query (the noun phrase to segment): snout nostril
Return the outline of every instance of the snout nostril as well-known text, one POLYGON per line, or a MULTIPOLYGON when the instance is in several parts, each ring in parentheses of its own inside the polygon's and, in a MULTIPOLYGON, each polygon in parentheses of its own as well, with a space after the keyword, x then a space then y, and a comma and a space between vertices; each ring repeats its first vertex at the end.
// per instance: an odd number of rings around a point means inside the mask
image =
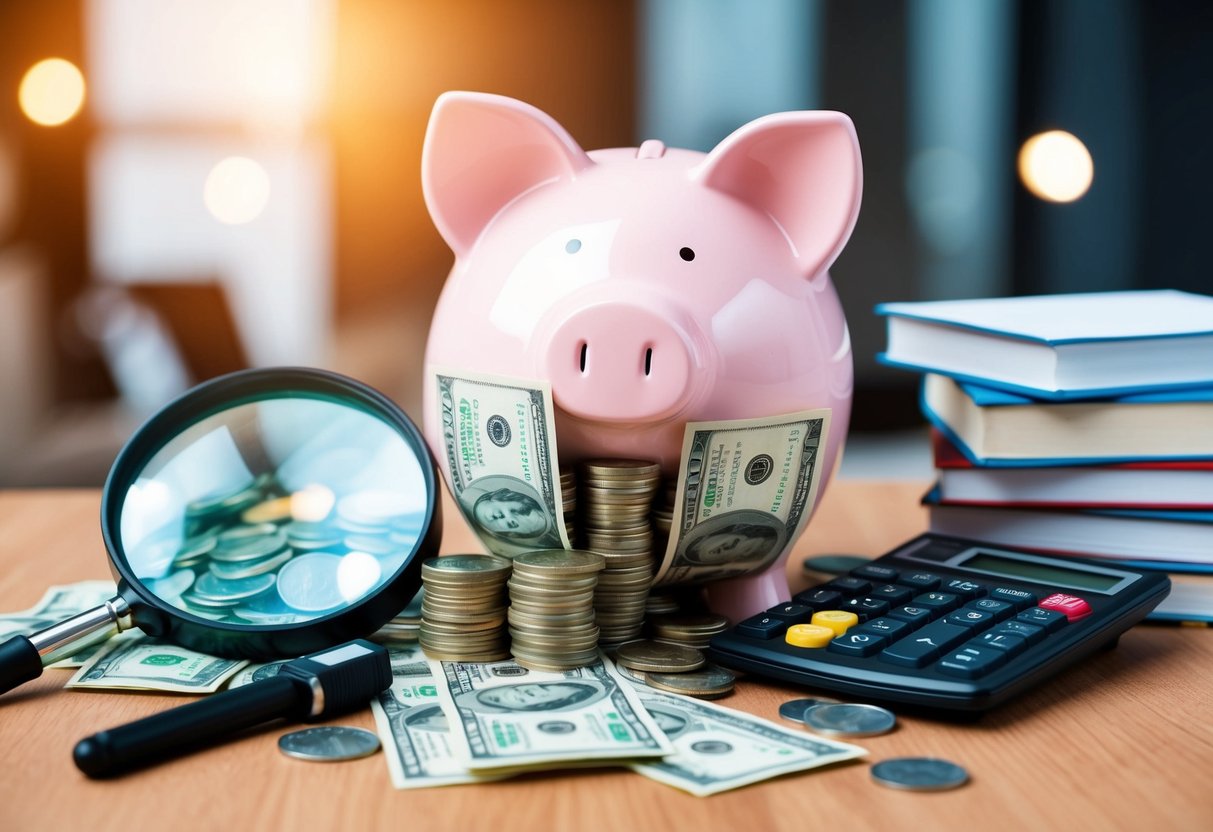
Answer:
POLYGON ((581 373, 584 374, 586 370, 588 347, 588 342, 582 342, 580 350, 579 363, 581 373))
POLYGON ((645 358, 644 373, 647 378, 650 375, 652 367, 652 362, 653 350, 651 347, 646 349, 645 358))

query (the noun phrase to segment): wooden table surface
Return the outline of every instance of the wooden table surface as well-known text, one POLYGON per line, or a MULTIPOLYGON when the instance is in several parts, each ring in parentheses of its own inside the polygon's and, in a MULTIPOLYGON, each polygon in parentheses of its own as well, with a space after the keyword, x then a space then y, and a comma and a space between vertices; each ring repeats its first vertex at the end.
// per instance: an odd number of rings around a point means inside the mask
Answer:
MULTIPOLYGON (((450 829, 809 830, 1065 829, 1213 829, 1213 630, 1146 625, 1127 632, 1116 649, 1095 656, 975 723, 947 724, 906 716, 889 735, 857 741, 869 750, 869 759, 789 776, 707 798, 696 798, 629 772, 607 768, 538 774, 491 784, 408 791, 393 789, 382 754, 343 764, 316 764, 285 758, 275 748, 282 726, 115 781, 92 782, 75 769, 69 754, 77 739, 187 701, 171 694, 60 691, 71 672, 49 669, 41 679, 0 697, 0 830, 221 829, 237 832, 267 829, 450 829), (973 781, 959 790, 939 793, 901 793, 873 784, 867 762, 905 755, 942 756, 968 767, 973 781)), ((0 492, 0 610, 32 607, 48 585, 110 576, 98 528, 99 494, 93 491, 0 492)), ((788 564, 794 591, 804 587, 799 563, 807 555, 829 553, 879 555, 926 528, 918 484, 835 481, 788 564)), ((806 691, 747 678, 722 704, 777 721, 778 704, 806 691)), ((443 552, 479 550, 449 502, 443 552)), ((336 721, 374 729, 369 709, 336 721)))

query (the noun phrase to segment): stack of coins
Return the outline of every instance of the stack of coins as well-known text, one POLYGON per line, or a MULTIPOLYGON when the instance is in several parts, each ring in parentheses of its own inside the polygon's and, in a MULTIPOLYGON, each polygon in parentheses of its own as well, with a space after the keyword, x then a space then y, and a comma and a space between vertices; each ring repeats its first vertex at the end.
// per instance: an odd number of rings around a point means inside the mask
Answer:
POLYGON ((508 559, 486 554, 460 554, 428 559, 421 564, 424 587, 419 632, 420 645, 429 658, 446 661, 488 662, 509 658, 506 630, 506 583, 511 573, 511 563, 508 559))
POLYGON ((729 621, 723 616, 707 613, 702 614, 680 614, 656 616, 648 621, 651 637, 656 641, 673 644, 677 644, 702 650, 707 648, 712 637, 728 629, 729 621))
POLYGON ((653 504, 651 514, 651 519, 654 536, 654 550, 659 556, 663 554, 667 547, 674 515, 678 482, 677 478, 665 480, 653 504))
POLYGON ((583 500, 582 525, 587 550, 602 555, 606 563, 604 572, 599 576, 595 607, 601 632, 600 646, 610 650, 627 641, 637 639, 642 634, 646 600, 653 575, 653 534, 649 519, 653 497, 660 482, 660 467, 657 463, 639 460, 598 459, 582 463, 580 474, 583 500))
POLYGON ((376 641, 388 643, 415 643, 419 639, 421 620, 421 608, 424 598, 424 588, 422 588, 408 605, 388 622, 381 627, 371 638, 376 641))
POLYGON ((677 598, 673 593, 668 591, 656 592, 651 591, 646 599, 645 610, 646 617, 676 613, 680 611, 681 607, 677 598))
POLYGON ((599 629, 595 624, 593 602, 598 576, 605 564, 602 556, 581 550, 545 550, 520 554, 514 558, 512 575, 508 583, 510 600, 508 615, 512 654, 517 663, 530 669, 546 671, 565 671, 588 664, 596 660, 599 629))
POLYGON ((652 641, 635 641, 621 646, 617 651, 616 662, 634 678, 655 689, 706 699, 718 698, 731 693, 735 685, 736 675, 726 669, 705 662, 703 654, 697 649, 683 645, 652 641))
POLYGON ((562 507, 566 534, 571 544, 575 546, 577 542, 575 537, 576 529, 575 521, 577 501, 576 476, 573 469, 560 471, 560 484, 562 499, 562 507))

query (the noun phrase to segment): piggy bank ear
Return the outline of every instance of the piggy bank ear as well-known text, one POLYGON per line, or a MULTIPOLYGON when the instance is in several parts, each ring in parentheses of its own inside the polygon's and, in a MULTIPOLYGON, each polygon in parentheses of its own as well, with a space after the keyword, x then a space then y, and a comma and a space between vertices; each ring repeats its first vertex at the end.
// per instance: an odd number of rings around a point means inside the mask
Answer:
POLYGON ((556 121, 538 109, 509 97, 469 92, 447 92, 438 98, 429 121, 422 154, 422 181, 425 200, 435 225, 457 255, 466 252, 500 209, 526 191, 543 184, 574 177, 578 171, 594 163, 556 121))
POLYGON ((701 184, 736 197, 774 218, 791 242, 804 274, 810 277, 829 267, 845 245, 857 220, 862 188, 862 171, 859 147, 852 120, 842 113, 827 111, 802 111, 773 114, 746 124, 725 138, 691 173, 701 184))

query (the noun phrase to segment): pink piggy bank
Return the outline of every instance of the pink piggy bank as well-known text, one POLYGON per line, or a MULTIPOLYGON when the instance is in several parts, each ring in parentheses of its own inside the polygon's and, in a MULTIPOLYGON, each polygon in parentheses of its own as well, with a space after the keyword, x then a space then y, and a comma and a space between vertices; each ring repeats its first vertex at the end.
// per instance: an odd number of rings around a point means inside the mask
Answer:
MULTIPOLYGON (((639 147, 584 151, 552 117, 518 100, 487 94, 450 91, 436 100, 423 149, 423 189, 431 218, 457 257, 433 317, 426 355, 427 379, 433 367, 550 381, 561 466, 601 456, 658 460, 667 476, 676 476, 686 422, 754 418, 819 408, 832 409, 818 500, 845 440, 853 385, 851 347, 842 308, 827 271, 849 238, 858 214, 862 183, 860 152, 852 121, 840 112, 785 112, 762 117, 739 128, 706 155, 648 140, 639 147)), ((709 586, 712 608, 736 620, 789 598, 785 566, 792 540, 767 571, 709 586)), ((434 385, 425 385, 426 438, 440 458, 443 452, 434 385)))

